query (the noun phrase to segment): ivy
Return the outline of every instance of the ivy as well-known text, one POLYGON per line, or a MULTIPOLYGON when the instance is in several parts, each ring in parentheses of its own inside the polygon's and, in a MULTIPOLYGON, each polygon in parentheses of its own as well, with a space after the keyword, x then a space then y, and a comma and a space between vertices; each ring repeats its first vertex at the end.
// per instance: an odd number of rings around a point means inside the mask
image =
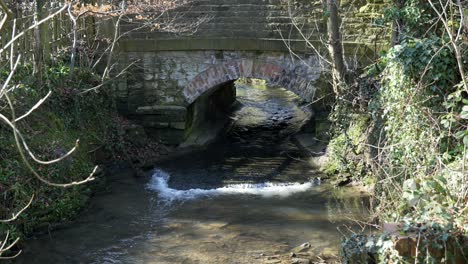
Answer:
MULTIPOLYGON (((362 167, 373 168, 372 175, 376 180, 375 193, 378 200, 376 212, 381 222, 395 222, 404 223, 403 232, 415 232, 422 235, 419 260, 428 263, 440 263, 441 258, 431 253, 436 249, 441 250, 468 235, 465 209, 466 189, 466 153, 468 146, 468 98, 461 81, 452 48, 444 37, 431 36, 426 38, 406 38, 400 44, 381 54, 381 58, 375 64, 370 66, 360 85, 361 94, 368 94, 370 98, 367 102, 365 97, 358 98, 362 102, 366 102, 370 118, 366 125, 371 129, 360 129, 358 134, 350 137, 353 126, 358 120, 354 113, 363 112, 347 104, 345 119, 334 117, 340 132, 331 142, 330 156, 335 165, 334 169, 340 173, 363 173, 353 165, 360 163, 364 158, 342 159, 357 149, 362 149, 365 142, 374 152, 373 159, 368 159, 370 163, 362 167), (369 144, 376 137, 377 143, 369 144), (353 138, 361 139, 356 142, 353 138)), ((379 263, 395 262, 399 263, 414 262, 400 257, 395 249, 395 243, 389 237, 381 236, 367 241, 364 251, 375 256, 374 260, 379 263)), ((344 107, 338 104, 332 117, 337 115, 336 111, 344 107)), ((347 241, 356 244, 352 238, 347 241)), ((359 127, 367 127, 364 123, 359 127)))
POLYGON ((418 37, 424 34, 426 29, 430 27, 434 20, 435 16, 429 4, 424 1, 416 0, 408 0, 404 1, 400 1, 400 5, 391 5, 387 8, 384 11, 383 17, 375 22, 379 25, 382 25, 390 23, 397 20, 403 24, 400 26, 403 32, 403 39, 418 37))

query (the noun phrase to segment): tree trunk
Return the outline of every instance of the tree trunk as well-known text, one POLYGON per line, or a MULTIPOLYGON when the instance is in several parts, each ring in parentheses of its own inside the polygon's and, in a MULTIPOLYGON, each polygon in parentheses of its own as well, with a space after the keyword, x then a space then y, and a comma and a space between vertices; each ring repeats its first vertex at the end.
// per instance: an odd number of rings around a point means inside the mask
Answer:
MULTIPOLYGON (((401 18, 397 18, 393 21, 392 28, 392 36, 391 43, 392 47, 399 44, 401 41, 401 37, 404 25, 404 23, 402 19, 401 18)), ((394 0, 394 6, 401 10, 404 6, 404 0, 394 0)))
POLYGON ((339 95, 340 91, 340 84, 345 83, 346 65, 344 58, 344 55, 341 34, 340 28, 341 22, 338 9, 339 11, 340 1, 338 0, 327 0, 327 7, 329 15, 328 23, 329 45, 329 49, 332 60, 333 66, 333 80, 334 92, 339 95))
MULTIPOLYGON (((34 28, 34 42, 33 46, 34 48, 33 55, 34 53, 33 68, 33 74, 35 75, 38 87, 42 87, 43 63, 43 51, 41 43, 42 39, 41 34, 41 26, 34 28)), ((44 4, 44 0, 36 0, 34 3, 34 23, 38 23, 41 19, 42 14, 41 14, 44 4)))

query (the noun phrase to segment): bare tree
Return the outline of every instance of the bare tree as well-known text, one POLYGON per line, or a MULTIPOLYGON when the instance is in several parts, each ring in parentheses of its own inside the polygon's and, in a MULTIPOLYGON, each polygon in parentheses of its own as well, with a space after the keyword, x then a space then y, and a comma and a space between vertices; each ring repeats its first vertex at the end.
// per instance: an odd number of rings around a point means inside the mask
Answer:
MULTIPOLYGON (((392 26, 392 30, 391 45, 394 46, 400 43, 404 26, 403 20, 399 17, 394 19, 392 26)), ((404 6, 405 2, 404 0, 394 0, 394 5, 397 9, 401 10, 404 6)))
MULTIPOLYGON (((0 122, 10 127, 12 134, 13 132, 17 150, 19 153, 22 161, 32 175, 45 184, 57 187, 67 187, 79 185, 93 180, 97 170, 97 166, 90 175, 82 181, 66 183, 55 183, 43 177, 34 167, 30 160, 39 164, 51 164, 59 162, 73 153, 78 146, 78 140, 75 147, 70 150, 66 155, 53 160, 40 160, 30 149, 22 131, 17 127, 17 122, 27 117, 44 103, 44 102, 50 95, 50 91, 44 98, 40 100, 23 115, 17 117, 15 108, 10 98, 10 94, 14 92, 17 87, 9 85, 20 62, 21 55, 18 55, 16 59, 13 53, 9 53, 12 67, 8 77, 4 82, 0 84, 0 101, 4 101, 7 103, 11 116, 9 117, 0 112, 0 122)), ((40 25, 56 16, 58 11, 40 20, 35 20, 33 25, 28 28, 24 31, 12 34, 14 37, 0 49, 0 54, 10 46, 13 46, 18 39, 25 34, 26 31, 36 30, 40 25)), ((8 245, 9 233, 7 233, 0 247, 0 258, 8 258, 15 257, 18 255, 7 257, 2 255, 12 248, 20 239, 17 239, 8 245)), ((12 13, 4 1, 0 0, 0 5, 4 17, 0 29, 0 34, 4 29, 5 21, 12 17, 12 13)), ((19 212, 13 214, 11 218, 0 221, 2 223, 6 223, 14 221, 30 206, 34 198, 33 194, 30 200, 19 212)), ((65 10, 66 4, 63 8, 59 9, 60 12, 65 10)))
POLYGON ((327 0, 327 10, 329 15, 328 19, 329 51, 331 59, 332 57, 333 77, 333 85, 335 94, 339 95, 341 90, 340 86, 346 82, 345 76, 347 71, 347 67, 345 63, 341 33, 341 28, 340 30, 341 22, 339 12, 340 0, 327 0))
MULTIPOLYGON (((110 1, 100 5, 94 4, 84 4, 80 1, 54 1, 56 9, 45 10, 46 0, 34 0, 32 7, 31 24, 18 31, 15 14, 9 7, 10 3, 4 0, 0 0, 0 34, 3 38, 0 47, 0 58, 8 59, 9 71, 8 77, 2 82, 0 80, 0 102, 7 107, 0 109, 0 125, 6 125, 10 130, 14 138, 16 150, 19 154, 21 161, 33 176, 45 185, 62 188, 80 185, 94 180, 98 167, 96 166, 89 176, 82 180, 65 183, 53 182, 45 177, 36 169, 36 165, 48 165, 57 163, 72 155, 79 145, 77 140, 75 146, 64 155, 52 160, 42 160, 31 150, 25 136, 25 132, 17 124, 29 116, 44 104, 53 92, 50 91, 24 113, 18 114, 12 99, 17 87, 12 81, 16 71, 21 64, 23 55, 29 55, 30 50, 15 51, 21 40, 33 41, 33 57, 34 71, 40 81, 41 73, 51 54, 44 54, 44 47, 50 44, 51 40, 47 38, 47 23, 56 19, 69 19, 71 26, 66 34, 71 42, 60 41, 64 43, 64 47, 70 47, 71 59, 70 63, 71 75, 76 65, 80 38, 87 34, 82 33, 87 28, 80 28, 80 20, 88 17, 113 19, 114 23, 112 35, 106 47, 99 47, 103 42, 103 35, 95 34, 90 49, 100 50, 100 54, 88 65, 94 69, 105 57, 106 61, 100 84, 83 92, 92 91, 104 86, 113 78, 117 78, 133 65, 132 63, 116 74, 111 73, 115 65, 113 57, 118 41, 130 32, 120 32, 120 24, 124 21, 139 21, 139 26, 132 30, 144 28, 163 30, 174 32, 188 32, 207 19, 202 17, 189 25, 184 24, 176 25, 177 16, 171 16, 162 24, 160 20, 167 11, 190 2, 185 0, 167 1, 155 0, 133 1, 110 1), (4 38, 9 35, 9 39, 4 38)), ((7 259, 16 257, 20 252, 12 256, 5 256, 18 242, 19 237, 12 242, 8 231, 0 243, 0 259, 7 259)), ((28 203, 7 219, 0 220, 0 223, 10 223, 18 219, 20 215, 30 207, 35 197, 33 193, 28 203)), ((0 67, 4 67, 4 63, 0 67)))
MULTIPOLYGON (((331 73, 332 79, 331 83, 335 96, 339 96, 343 94, 346 86, 348 70, 348 66, 344 57, 343 39, 342 35, 343 25, 340 12, 340 0, 323 0, 323 15, 327 17, 326 24, 326 32, 321 31, 321 27, 316 20, 314 30, 307 32, 303 29, 304 25, 299 23, 300 10, 294 10, 294 4, 289 0, 285 0, 287 3, 289 16, 291 21, 292 29, 299 33, 301 40, 305 41, 307 47, 311 49, 318 57, 324 69, 328 69, 331 73)), ((293 50, 287 38, 278 30, 286 46, 288 47, 291 54, 300 59, 300 57, 293 50)))

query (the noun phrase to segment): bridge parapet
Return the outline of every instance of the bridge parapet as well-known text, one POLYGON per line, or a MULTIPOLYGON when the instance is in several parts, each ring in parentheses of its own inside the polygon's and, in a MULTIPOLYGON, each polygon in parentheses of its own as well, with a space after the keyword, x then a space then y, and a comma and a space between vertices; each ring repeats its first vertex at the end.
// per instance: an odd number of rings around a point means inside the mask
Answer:
MULTIPOLYGON (((165 24, 175 24, 166 31, 155 30, 150 27, 144 27, 137 21, 121 25, 121 32, 128 32, 122 42, 125 51, 136 40, 143 40, 147 41, 144 45, 145 50, 151 49, 166 50, 201 50, 233 50, 251 50, 255 48, 258 50, 277 49, 285 44, 283 40, 291 41, 293 48, 305 49, 304 37, 314 44, 321 44, 327 31, 326 18, 323 0, 192 0, 186 5, 170 11, 161 17, 159 26, 164 28, 165 24), (301 29, 302 35, 297 29, 294 24, 301 29), (203 23, 197 23, 200 19, 203 23), (182 32, 185 28, 188 32, 182 32)), ((375 26, 377 19, 381 18, 383 10, 391 0, 341 0, 341 7, 343 22, 343 39, 351 47, 358 45, 367 45, 373 48, 380 46, 389 35, 389 31, 384 27, 375 26)))
POLYGON ((292 1, 280 0, 194 0, 183 6, 168 12, 159 19, 161 28, 168 24, 174 24, 167 32, 153 31, 148 28, 133 30, 141 25, 137 23, 130 23, 122 27, 123 31, 134 30, 127 36, 131 39, 245 39, 281 39, 281 32, 291 38, 300 38, 299 32, 290 32, 291 26, 291 21, 288 3, 290 1, 292 10, 298 23, 302 25, 304 30, 308 31, 313 30, 318 23, 325 30, 321 21, 322 11, 322 5, 320 0, 296 0, 292 1), (191 29, 181 34, 178 30, 191 29), (201 20, 204 23, 196 23, 201 20))

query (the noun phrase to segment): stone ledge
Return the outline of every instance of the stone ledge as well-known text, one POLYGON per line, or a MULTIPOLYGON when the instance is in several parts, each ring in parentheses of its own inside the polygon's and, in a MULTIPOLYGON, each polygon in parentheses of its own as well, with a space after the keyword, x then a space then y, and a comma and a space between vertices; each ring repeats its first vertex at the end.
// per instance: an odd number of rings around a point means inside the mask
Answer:
POLYGON ((148 120, 145 120, 141 121, 141 123, 145 128, 164 129, 168 128, 178 130, 185 130, 187 125, 186 122, 161 122, 148 120))
MULTIPOLYGON (((289 52, 283 40, 279 39, 226 39, 187 39, 183 40, 179 39, 162 39, 158 40, 136 39, 131 40, 127 39, 124 39, 119 42, 120 51, 125 52, 148 52, 171 51, 200 51, 213 50, 238 51, 283 52, 289 52)), ((376 43, 362 43, 349 41, 345 41, 344 44, 347 50, 349 49, 354 50, 358 47, 360 51, 372 49, 376 43)), ((311 49, 306 47, 306 43, 301 40, 291 40, 290 42, 292 50, 296 52, 311 53, 311 49)), ((320 48, 325 48, 320 41, 311 41, 320 48)))
MULTIPOLYGON (((208 50, 226 50, 261 51, 288 51, 283 41, 284 40, 266 39, 232 39, 227 38, 223 39, 162 39, 156 40, 134 39, 132 40, 124 39, 119 42, 120 50, 126 52, 146 52, 169 51, 185 51, 208 50)), ((294 51, 295 50, 305 50, 306 46, 304 41, 292 41, 294 51)))
POLYGON ((185 129, 185 125, 181 124, 186 122, 187 115, 187 108, 182 106, 168 105, 156 105, 154 106, 148 106, 138 107, 136 111, 137 117, 140 121, 145 127, 164 128, 172 128, 176 129, 181 130, 185 129))
POLYGON ((177 112, 181 112, 185 113, 187 111, 186 107, 181 106, 169 105, 157 105, 153 106, 146 106, 138 107, 136 111, 137 114, 144 115, 152 115, 173 112, 171 113, 177 112))

